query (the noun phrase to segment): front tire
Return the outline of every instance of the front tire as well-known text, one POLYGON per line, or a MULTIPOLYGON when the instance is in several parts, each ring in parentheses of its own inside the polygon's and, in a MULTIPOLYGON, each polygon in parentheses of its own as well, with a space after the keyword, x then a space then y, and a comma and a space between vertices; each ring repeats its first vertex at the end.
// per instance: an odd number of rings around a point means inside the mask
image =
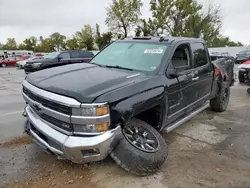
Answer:
POLYGON ((4 62, 3 64, 2 62, 1 67, 5 68, 7 66, 4 62))
POLYGON ((148 124, 147 123, 133 117, 124 128, 123 131, 124 138, 120 141, 110 155, 117 164, 127 171, 135 174, 139 176, 146 176, 154 173, 158 171, 163 164, 167 157, 168 152, 167 145, 165 141, 158 131, 148 124))
POLYGON ((250 94, 250 88, 248 88, 247 91, 248 94, 250 94))
POLYGON ((230 87, 226 87, 228 88, 221 88, 216 97, 215 98, 210 100, 210 106, 213 111, 220 112, 224 112, 227 108, 229 102, 230 96, 230 87))

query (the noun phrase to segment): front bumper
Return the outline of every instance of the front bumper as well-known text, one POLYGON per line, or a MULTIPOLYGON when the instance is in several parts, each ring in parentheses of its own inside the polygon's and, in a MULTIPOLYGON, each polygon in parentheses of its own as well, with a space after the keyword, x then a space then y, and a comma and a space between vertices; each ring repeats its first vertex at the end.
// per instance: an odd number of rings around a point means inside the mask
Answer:
POLYGON ((28 128, 30 133, 33 137, 35 142, 39 145, 45 150, 58 156, 58 157, 67 159, 75 163, 84 163, 98 161, 104 159, 110 153, 117 143, 122 137, 120 125, 114 129, 107 131, 100 135, 94 136, 83 137, 77 136, 69 136, 62 133, 52 128, 47 122, 40 118, 32 108, 28 105, 26 108, 28 119, 28 128))
POLYGON ((34 68, 32 65, 28 64, 24 65, 24 70, 26 74, 27 74, 41 70, 41 67, 34 68))
POLYGON ((238 77, 242 79, 248 80, 249 78, 249 74, 250 70, 248 69, 244 70, 246 71, 241 71, 241 69, 238 73, 238 77))

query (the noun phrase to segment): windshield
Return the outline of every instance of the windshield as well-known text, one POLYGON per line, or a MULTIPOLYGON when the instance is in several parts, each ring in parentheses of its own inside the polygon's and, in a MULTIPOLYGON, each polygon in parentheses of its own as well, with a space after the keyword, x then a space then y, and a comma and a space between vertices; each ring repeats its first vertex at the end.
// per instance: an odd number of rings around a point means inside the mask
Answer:
POLYGON ((117 43, 113 43, 106 48, 102 51, 95 57, 94 57, 90 63, 93 63, 106 66, 117 66, 135 70, 142 71, 154 71, 160 64, 167 47, 166 45, 159 44, 145 43, 141 43, 115 42, 117 43))
POLYGON ((53 59, 57 57, 60 53, 61 52, 52 52, 44 56, 45 59, 53 59))

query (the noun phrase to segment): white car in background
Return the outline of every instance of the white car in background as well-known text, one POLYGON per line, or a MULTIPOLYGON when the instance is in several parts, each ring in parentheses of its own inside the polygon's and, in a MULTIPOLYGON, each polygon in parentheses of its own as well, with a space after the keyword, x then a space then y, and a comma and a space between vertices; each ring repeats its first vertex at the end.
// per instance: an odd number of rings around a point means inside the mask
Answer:
POLYGON ((16 67, 22 69, 24 68, 24 66, 26 63, 27 62, 31 60, 43 59, 45 57, 41 56, 33 56, 25 60, 19 61, 16 63, 16 67))

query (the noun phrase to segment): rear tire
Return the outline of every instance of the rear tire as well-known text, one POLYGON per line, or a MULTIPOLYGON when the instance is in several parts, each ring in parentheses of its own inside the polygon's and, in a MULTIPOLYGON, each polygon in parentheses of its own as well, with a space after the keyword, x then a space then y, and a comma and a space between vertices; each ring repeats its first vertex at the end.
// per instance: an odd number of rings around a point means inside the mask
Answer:
POLYGON ((124 138, 120 141, 110 155, 117 164, 127 171, 135 174, 139 176, 146 176, 157 172, 162 165, 166 159, 168 154, 167 149, 167 145, 165 141, 158 131, 157 131, 151 126, 145 122, 135 118, 132 118, 124 128, 123 131, 124 138))
POLYGON ((2 62, 1 67, 5 68, 7 66, 4 62, 3 64, 2 62))
POLYGON ((221 88, 219 92, 215 98, 210 100, 210 106, 213 111, 220 112, 224 112, 227 108, 229 102, 230 96, 230 87, 226 87, 228 88, 221 88))

